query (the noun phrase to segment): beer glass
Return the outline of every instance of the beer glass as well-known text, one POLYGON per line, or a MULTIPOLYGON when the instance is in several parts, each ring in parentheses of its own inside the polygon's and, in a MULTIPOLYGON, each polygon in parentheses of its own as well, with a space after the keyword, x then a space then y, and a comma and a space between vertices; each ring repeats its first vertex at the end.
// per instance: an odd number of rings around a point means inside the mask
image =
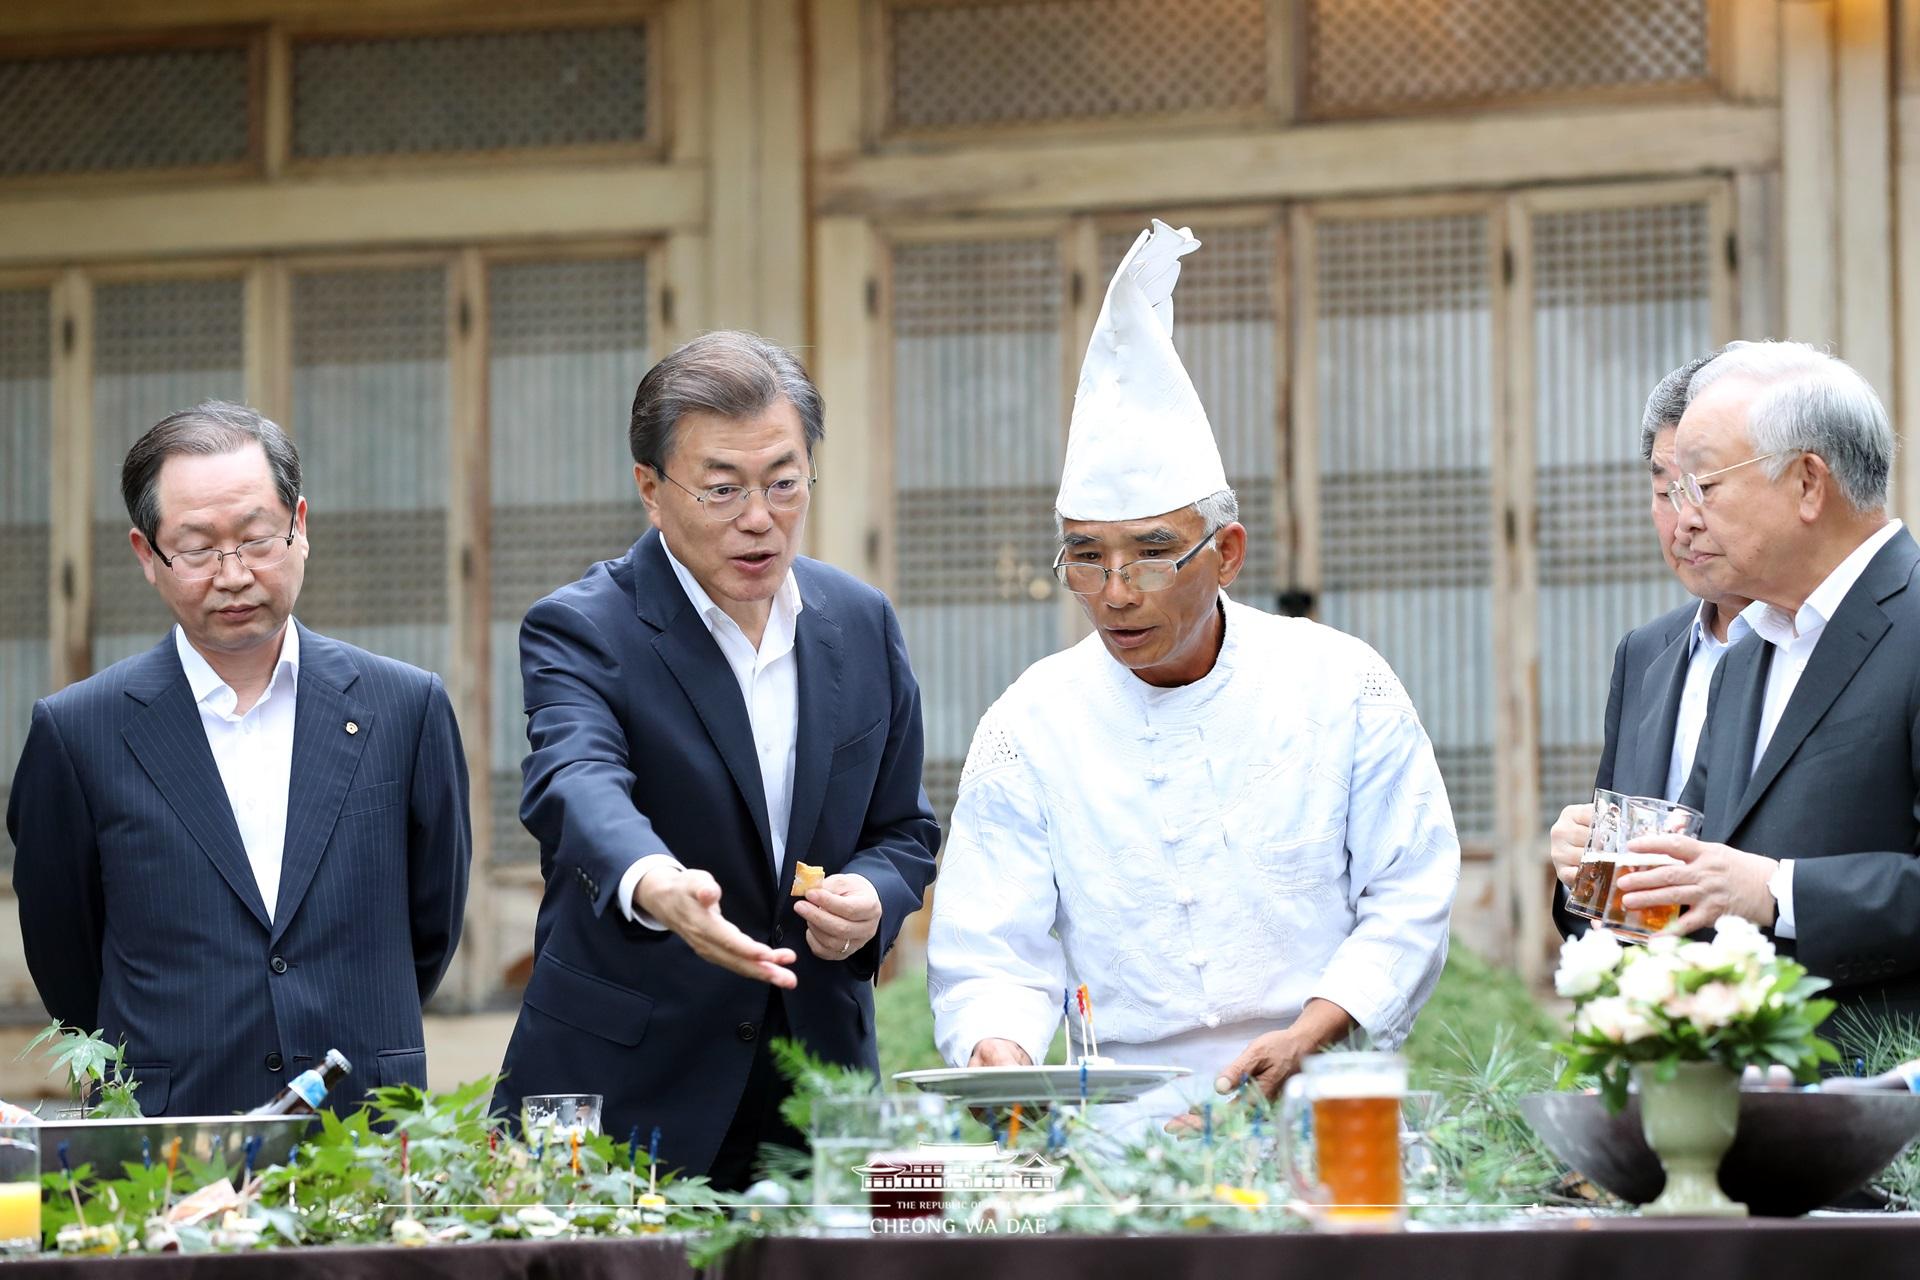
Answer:
MULTIPOLYGON (((1631 911, 1622 904, 1624 895, 1617 886, 1618 879, 1633 872, 1673 863, 1677 860, 1663 854, 1623 852, 1617 858, 1614 887, 1608 893, 1601 923, 1617 934, 1630 941, 1642 941, 1670 925, 1682 913, 1679 904, 1667 904, 1631 911)), ((1704 815, 1684 805, 1653 797, 1630 797, 1626 804, 1625 838, 1629 841, 1648 835, 1673 834, 1698 837, 1704 815)))
POLYGON ((0 1126, 0 1255, 32 1254, 40 1251, 42 1241, 40 1167, 37 1126, 0 1126))
POLYGON ((1311 1221, 1320 1229, 1342 1231, 1397 1230, 1404 1222, 1401 1137, 1403 1099, 1407 1092, 1407 1064, 1398 1054, 1379 1052, 1333 1052, 1311 1055, 1283 1090, 1282 1132, 1285 1166, 1298 1198, 1308 1204, 1311 1221), (1313 1169, 1303 1167, 1299 1128, 1303 1111, 1311 1114, 1313 1169))
POLYGON ((551 1095, 528 1095, 522 1099, 522 1128, 525 1141, 535 1146, 543 1141, 564 1145, 574 1134, 583 1139, 601 1132, 603 1097, 598 1094, 555 1094, 551 1095))
POLYGON ((1595 789, 1593 804, 1593 819, 1586 847, 1574 881, 1568 893, 1567 908, 1570 913, 1590 919, 1597 919, 1605 906, 1617 858, 1622 850, 1625 806, 1628 798, 1620 793, 1604 789, 1595 789))

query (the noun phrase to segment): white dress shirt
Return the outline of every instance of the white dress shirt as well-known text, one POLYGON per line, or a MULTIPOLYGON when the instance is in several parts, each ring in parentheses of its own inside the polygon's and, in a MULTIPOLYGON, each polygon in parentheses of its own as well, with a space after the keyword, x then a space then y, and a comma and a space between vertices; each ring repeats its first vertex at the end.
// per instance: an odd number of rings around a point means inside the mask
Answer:
POLYGON ((1692 772, 1700 733, 1706 718, 1713 674, 1726 650, 1750 633, 1752 629, 1743 612, 1734 616, 1729 625, 1727 641, 1720 641, 1704 620, 1707 610, 1716 607, 1702 600, 1690 627, 1689 636, 1690 651, 1689 664, 1677 716, 1664 797, 1670 801, 1678 800, 1692 772))
POLYGON ((173 629, 177 651, 199 711, 201 721, 269 921, 275 915, 282 865, 296 715, 299 648, 298 629, 290 618, 285 628, 280 655, 265 692, 245 714, 235 715, 238 695, 187 640, 181 627, 173 629))
MULTIPOLYGON (((1754 631, 1775 649, 1768 673, 1761 718, 1752 756, 1752 767, 1756 771, 1826 626, 1875 555, 1902 529, 1901 520, 1890 520, 1848 555, 1791 615, 1777 606, 1757 601, 1744 612, 1754 631)), ((1769 884, 1776 901, 1775 936, 1796 938, 1792 896, 1792 859, 1784 859, 1769 884)))
POLYGON ((1229 601, 1223 648, 1207 676, 1180 688, 1153 688, 1109 657, 1097 635, 1031 666, 980 720, 962 775, 928 940, 929 980, 938 1046, 950 1063, 965 1064, 980 1039, 1010 1038, 1039 1063, 1061 1018, 1063 988, 1088 984, 1102 1054, 1122 1061, 1187 1066, 1195 1076, 1141 1100, 1162 1118, 1185 1107, 1184 1090, 1210 1095, 1214 1074, 1257 1035, 1289 1025, 1315 996, 1338 1003, 1385 1048, 1400 1044, 1441 971, 1460 856, 1443 781, 1412 704, 1387 664, 1363 642, 1305 619, 1279 618, 1229 601))
MULTIPOLYGON (((662 547, 672 571, 722 653, 739 686, 751 724, 772 838, 770 878, 778 878, 784 858, 792 801, 798 721, 797 657, 793 651, 798 618, 804 607, 796 579, 791 569, 775 594, 759 647, 754 646, 736 622, 715 603, 685 566, 674 555, 663 534, 662 547)), ((633 892, 647 872, 661 866, 680 866, 679 860, 667 854, 650 854, 637 859, 622 876, 619 888, 620 907, 628 919, 656 928, 664 927, 634 908, 633 892)))

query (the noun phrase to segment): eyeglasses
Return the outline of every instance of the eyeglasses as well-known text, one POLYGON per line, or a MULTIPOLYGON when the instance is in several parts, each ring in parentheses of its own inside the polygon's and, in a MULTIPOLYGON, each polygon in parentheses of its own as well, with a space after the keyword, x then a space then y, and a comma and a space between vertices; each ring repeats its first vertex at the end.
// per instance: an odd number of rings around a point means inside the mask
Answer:
POLYGON ((1117 575, 1128 585, 1138 592, 1160 591, 1172 586, 1179 570, 1192 560, 1211 543, 1218 532, 1217 528, 1208 531, 1199 544, 1176 560, 1144 559, 1133 561, 1113 569, 1095 563, 1059 561, 1052 567, 1056 579, 1070 591, 1078 595, 1096 595, 1104 590, 1109 575, 1117 575))
POLYGON ((1799 450, 1784 450, 1756 456, 1702 475, 1686 473, 1664 491, 1677 514, 1684 514, 1684 503, 1690 502, 1696 507, 1705 507, 1705 493, 1701 483, 1745 466, 1799 450))
POLYGON ((764 494, 767 505, 774 510, 794 510, 805 502, 812 486, 817 482, 818 476, 797 476, 778 479, 765 486, 753 487, 725 484, 694 490, 675 480, 662 469, 659 474, 692 497, 714 520, 725 521, 737 518, 746 508, 751 495, 758 493, 764 494))
POLYGON ((295 538, 292 520, 286 534, 253 539, 239 543, 232 551, 209 547, 179 552, 170 558, 154 546, 155 554, 177 579, 183 581, 201 581, 219 577, 225 556, 234 556, 249 573, 257 573, 273 568, 284 561, 295 538))

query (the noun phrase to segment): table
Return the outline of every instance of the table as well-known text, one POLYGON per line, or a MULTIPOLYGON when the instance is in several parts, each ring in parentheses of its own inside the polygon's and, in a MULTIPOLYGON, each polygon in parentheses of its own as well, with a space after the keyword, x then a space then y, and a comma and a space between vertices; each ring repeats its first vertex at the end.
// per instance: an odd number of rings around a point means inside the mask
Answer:
MULTIPOLYGON (((1720 1223, 1629 1219, 1588 1219, 1346 1237, 1305 1234, 1150 1236, 977 1236, 826 1239, 783 1237, 753 1241, 731 1254, 709 1280, 1070 1280, 1140 1276, 1160 1280, 1320 1280, 1499 1280, 1503 1278, 1613 1280, 1642 1275, 1702 1280, 1833 1276, 1856 1280, 1920 1275, 1920 1215, 1859 1215, 1720 1223)), ((519 1241, 426 1248, 325 1248, 220 1256, 91 1259, 41 1259, 5 1265, 7 1280, 388 1280, 695 1280, 679 1241, 587 1240, 536 1242, 519 1241)))

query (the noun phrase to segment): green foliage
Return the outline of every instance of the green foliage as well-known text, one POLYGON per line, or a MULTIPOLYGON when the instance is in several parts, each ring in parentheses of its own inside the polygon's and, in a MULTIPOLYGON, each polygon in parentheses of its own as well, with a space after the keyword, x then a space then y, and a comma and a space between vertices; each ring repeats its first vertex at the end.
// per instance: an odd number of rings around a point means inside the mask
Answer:
POLYGON ((108 1045, 101 1030, 90 1032, 65 1026, 55 1019, 28 1042, 16 1061, 43 1047, 49 1062, 48 1075, 65 1076, 72 1100, 93 1118, 133 1118, 142 1114, 133 1094, 139 1083, 124 1074, 124 1044, 108 1045))
MULTIPOLYGON (((1868 1015, 1853 1007, 1836 1013, 1828 1028, 1836 1041, 1845 1070, 1862 1075, 1877 1075, 1920 1058, 1920 1022, 1910 1016, 1895 1014, 1868 1015)), ((1875 1180, 1875 1185, 1886 1192, 1895 1208, 1909 1210, 1920 1209, 1920 1141, 1905 1148, 1875 1180)))
POLYGON ((1537 1040, 1521 1038, 1524 1033, 1499 1025, 1486 1032, 1447 1029, 1434 1038, 1425 1084, 1443 1095, 1440 1117, 1430 1122, 1426 1135, 1447 1182, 1462 1203, 1484 1207, 1558 1199, 1564 1168, 1544 1146, 1518 1108, 1522 1097, 1553 1089, 1558 1065, 1537 1040))
POLYGON ((1401 1052, 1408 1058, 1413 1082, 1417 1088, 1443 1088, 1443 1081, 1458 1077, 1465 1064, 1491 1054, 1498 1040, 1499 1066, 1548 1068, 1556 1061, 1548 1046, 1560 1035, 1560 1024, 1533 996, 1524 980, 1509 969, 1494 965, 1455 939, 1433 994, 1422 1009, 1401 1052))

